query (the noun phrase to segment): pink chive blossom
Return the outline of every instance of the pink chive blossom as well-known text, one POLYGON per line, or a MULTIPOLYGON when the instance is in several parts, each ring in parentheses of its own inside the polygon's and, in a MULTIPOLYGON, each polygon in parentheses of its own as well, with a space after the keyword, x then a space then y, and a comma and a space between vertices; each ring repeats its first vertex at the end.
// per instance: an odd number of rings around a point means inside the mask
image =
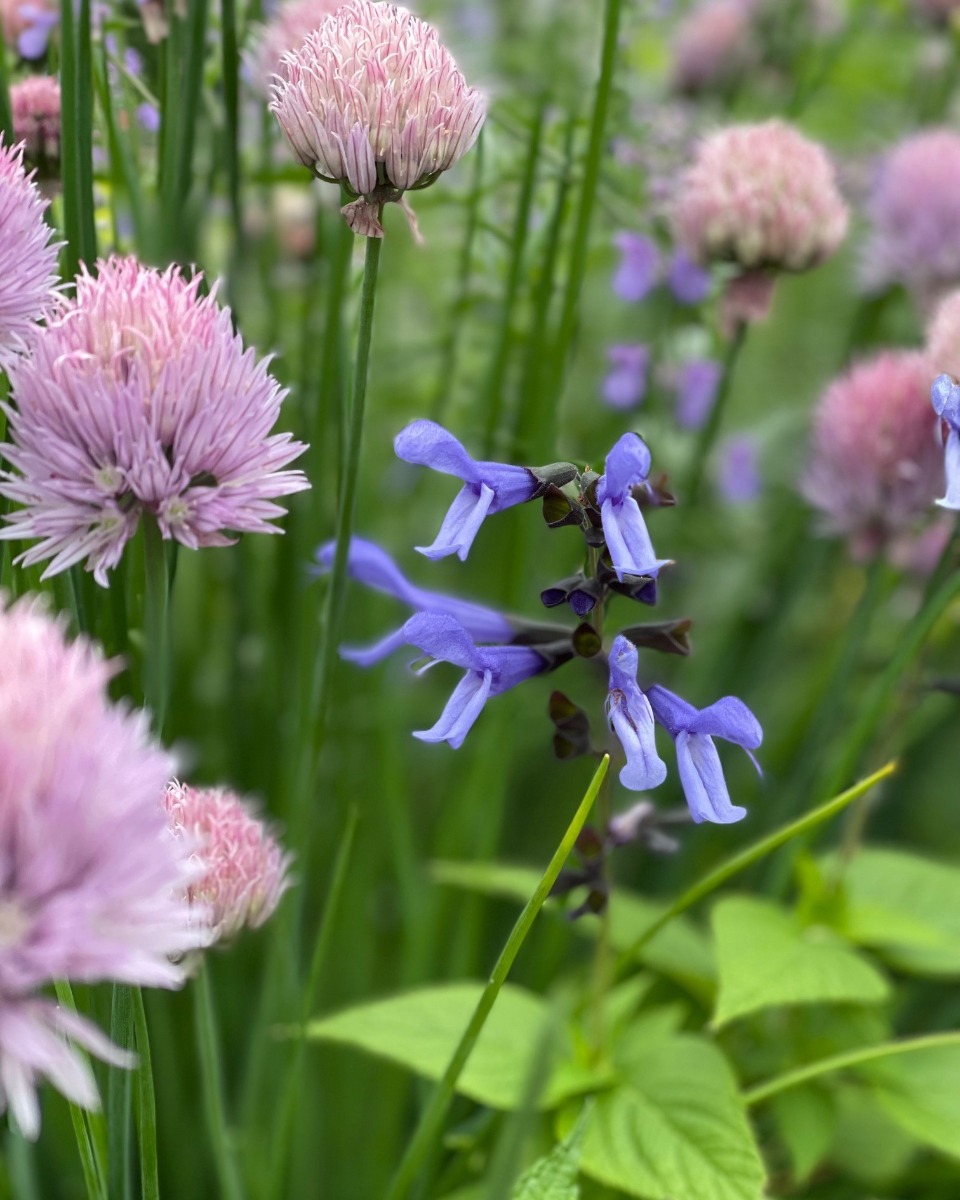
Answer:
POLYGON ((288 870, 290 861, 266 826, 239 797, 223 789, 196 789, 171 781, 163 795, 163 805, 176 838, 194 847, 194 856, 202 873, 187 889, 186 896, 213 944, 229 940, 245 927, 258 928, 273 914, 284 891, 291 885, 288 870))
POLYGON ((854 555, 868 559, 886 547, 891 537, 905 530, 929 510, 944 488, 943 450, 935 431, 936 420, 930 409, 930 389, 934 372, 925 353, 888 350, 857 364, 827 387, 815 410, 810 458, 801 485, 804 496, 821 513, 824 530, 849 537, 854 555))
POLYGON ((0 909, 0 1112, 9 1106, 22 1133, 35 1139, 41 1123, 35 1088, 44 1077, 74 1102, 90 1109, 100 1105, 96 1084, 78 1047, 116 1065, 133 1066, 132 1057, 111 1044, 89 1020, 64 1010, 42 993, 56 979, 91 983, 108 980, 137 985, 175 987, 183 982, 183 969, 170 959, 203 945, 205 935, 190 927, 190 912, 181 895, 194 874, 185 845, 171 837, 158 797, 171 770, 170 757, 152 740, 145 716, 110 702, 106 688, 115 669, 88 640, 66 641, 61 623, 47 615, 40 601, 22 598, 10 607, 0 600, 0 909))
POLYGON ((914 134, 900 142, 882 161, 867 208, 873 226, 864 253, 862 272, 864 283, 871 290, 880 290, 898 282, 908 288, 923 307, 930 307, 943 293, 960 284, 960 206, 956 203, 960 188, 960 134, 948 129, 933 129, 914 134))
POLYGON ((58 246, 51 241, 52 231, 43 218, 47 202, 23 166, 23 147, 5 147, 0 141, 0 369, 7 370, 34 339, 38 331, 37 323, 54 304, 58 246))
POLYGON ((350 0, 308 36, 298 50, 285 55, 272 86, 271 107, 299 160, 324 180, 343 183, 356 198, 341 210, 351 230, 364 236, 381 237, 380 213, 384 202, 403 202, 403 192, 428 186, 467 152, 476 140, 485 115, 485 98, 469 86, 434 29, 401 6, 369 0, 350 0))
POLYGON ((13 471, 3 473, 0 492, 23 506, 10 514, 0 538, 40 539, 16 560, 27 565, 48 560, 45 578, 83 560, 103 586, 145 513, 158 524, 163 537, 192 548, 230 545, 236 532, 279 532, 271 521, 285 512, 273 499, 309 487, 302 472, 283 469, 305 449, 287 433, 270 435, 285 394, 262 360, 233 331, 230 312, 217 304, 215 293, 200 295, 201 275, 185 280, 174 266, 162 272, 144 266, 131 257, 99 262, 97 276, 82 271, 73 300, 63 300, 55 317, 35 340, 34 352, 9 370, 13 403, 5 406, 12 443, 1 448, 13 471))
POLYGON ((51 76, 33 75, 10 87, 10 101, 12 110, 15 142, 24 142, 24 157, 29 164, 37 167, 41 175, 59 174, 60 161, 61 127, 61 94, 59 82, 51 76))
POLYGON ((254 84, 261 93, 268 96, 274 75, 283 73, 282 60, 285 55, 298 50, 309 34, 318 29, 326 19, 342 5, 343 0, 288 0, 276 8, 270 21, 259 28, 250 61, 254 84))
POLYGON ((719 90, 734 84, 756 59, 757 49, 752 29, 752 6, 749 0, 706 0, 691 11, 679 27, 673 49, 672 86, 675 91, 687 95, 695 95, 705 91, 719 90))
POLYGON ((941 302, 935 312, 927 332, 927 353, 934 377, 944 373, 960 380, 960 291, 955 291, 948 294, 941 302))
POLYGON ((802 271, 818 265, 834 253, 847 233, 848 213, 836 185, 833 168, 824 149, 781 120, 772 120, 759 124, 730 126, 702 139, 673 205, 672 222, 678 240, 696 262, 731 261, 748 270, 802 271))

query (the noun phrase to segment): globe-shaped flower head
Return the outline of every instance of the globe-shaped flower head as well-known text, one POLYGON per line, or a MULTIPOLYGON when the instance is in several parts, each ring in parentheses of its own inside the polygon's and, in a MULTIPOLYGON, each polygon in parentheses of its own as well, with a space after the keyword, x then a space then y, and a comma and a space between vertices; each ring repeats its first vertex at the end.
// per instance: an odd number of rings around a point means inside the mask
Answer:
POLYGON ((357 199, 341 209, 351 229, 365 236, 383 236, 379 213, 384 202, 401 201, 405 191, 426 187, 467 152, 477 138, 485 113, 485 99, 467 83, 433 28, 397 4, 352 0, 326 19, 295 52, 283 57, 270 104, 299 160, 324 180, 342 183, 357 199))
POLYGON ((61 627, 36 603, 20 599, 12 608, 0 607, 0 913, 0 1112, 9 1105, 23 1134, 36 1137, 40 1121, 35 1086, 45 1076, 76 1104, 98 1107, 97 1088, 89 1068, 71 1042, 119 1065, 133 1065, 130 1057, 112 1045, 95 1026, 40 994, 55 980, 102 981, 169 987, 182 983, 183 970, 170 960, 205 943, 207 933, 192 923, 182 892, 194 876, 187 843, 171 837, 159 800, 172 766, 167 755, 150 738, 146 719, 111 703, 106 688, 113 670, 94 647, 83 640, 67 643, 61 627))
POLYGON ((924 309, 935 303, 943 293, 960 284, 960 205, 956 202, 960 191, 960 135, 948 129, 932 129, 909 136, 897 145, 882 163, 868 207, 873 229, 865 247, 863 278, 870 289, 882 289, 898 282, 908 288, 924 309))
POLYGON ((47 203, 23 168, 23 147, 9 148, 0 144, 0 369, 7 369, 37 332, 37 322, 53 304, 56 280, 57 246, 51 243, 52 232, 42 216, 47 203))
POLYGON ((5 473, 0 492, 24 506, 10 515, 0 537, 41 539, 19 558, 25 565, 49 559, 48 576, 83 560, 102 585, 146 512, 164 536, 191 548, 231 544, 233 532, 278 532, 270 521, 284 512, 273 499, 309 486, 302 472, 283 469, 305 449, 288 434, 269 435, 285 393, 233 330, 229 310, 219 308, 214 295, 200 295, 201 276, 186 280, 174 267, 160 273, 128 258, 100 262, 97 276, 81 273, 74 300, 61 302, 57 317, 38 335, 31 358, 16 362, 9 375, 15 405, 6 406, 12 444, 2 448, 15 473, 5 473))
POLYGON ((250 61, 255 85, 264 95, 268 95, 274 76, 283 73, 281 61, 286 54, 297 51, 308 35, 321 26, 325 19, 342 5, 343 0, 288 0, 276 8, 270 21, 259 29, 250 61))
POLYGON ((891 536, 906 530, 929 510, 944 488, 943 450, 935 435, 936 421, 930 407, 930 386, 935 373, 927 356, 915 351, 885 351, 852 367, 828 387, 815 410, 811 456, 801 487, 806 497, 821 513, 828 531, 849 536, 853 552, 859 557, 871 557, 886 546, 891 536))
POLYGON ((41 177, 59 174, 61 141, 61 92, 59 83, 52 76, 32 75, 11 86, 10 95, 15 141, 24 143, 25 159, 32 166, 36 166, 41 177))
POLYGON ((927 331, 927 355, 934 376, 946 373, 960 380, 960 290, 956 290, 945 296, 935 311, 927 331))

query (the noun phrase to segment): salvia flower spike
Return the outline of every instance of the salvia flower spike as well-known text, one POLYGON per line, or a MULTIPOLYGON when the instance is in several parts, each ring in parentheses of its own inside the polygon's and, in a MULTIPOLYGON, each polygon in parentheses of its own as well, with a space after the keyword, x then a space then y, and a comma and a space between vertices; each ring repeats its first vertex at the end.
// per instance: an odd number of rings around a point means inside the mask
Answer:
POLYGON ((649 701, 637 684, 638 655, 636 647, 627 638, 620 635, 615 638, 609 657, 609 687, 606 705, 608 719, 624 750, 627 760, 619 776, 621 783, 630 790, 645 791, 659 786, 666 779, 667 769, 656 750, 654 714, 649 701))

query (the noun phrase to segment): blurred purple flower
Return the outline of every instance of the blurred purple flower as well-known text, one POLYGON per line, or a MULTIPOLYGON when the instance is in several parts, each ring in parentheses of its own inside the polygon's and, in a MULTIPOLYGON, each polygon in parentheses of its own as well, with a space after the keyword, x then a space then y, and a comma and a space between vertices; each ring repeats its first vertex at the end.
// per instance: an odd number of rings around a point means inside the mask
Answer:
POLYGON ((960 510, 960 387, 951 376, 944 374, 937 378, 932 388, 931 399, 935 413, 949 426, 945 450, 946 493, 944 497, 936 502, 939 506, 954 510, 960 510))
POLYGON ((660 250, 652 239, 633 232, 625 231, 617 234, 614 241, 621 253, 621 259, 614 275, 612 286, 615 294, 625 301, 636 303, 644 299, 658 282, 660 267, 660 250))
POLYGON ((746 816, 746 808, 732 805, 713 737, 719 736, 744 748, 759 771, 755 758, 750 752, 762 743, 762 730, 756 718, 743 702, 733 696, 726 696, 700 711, 659 684, 647 689, 647 696, 657 721, 667 729, 676 744, 678 766, 685 794, 694 822, 732 823, 746 816))
POLYGON ((633 433, 627 433, 620 438, 607 456, 604 473, 597 482, 596 497, 601 509, 602 527, 615 572, 621 583, 625 574, 656 577, 661 567, 671 561, 657 559, 639 506, 631 494, 633 488, 646 482, 651 463, 650 453, 642 438, 633 433))
POLYGON ((670 259, 667 270, 667 283, 674 296, 679 303, 690 306, 701 304, 708 297, 711 287, 712 279, 709 271, 697 263, 682 249, 677 249, 670 259))
POLYGON ((545 669, 547 661, 534 650, 523 646, 477 647, 470 635, 452 615, 436 613, 420 613, 409 619, 403 628, 406 641, 420 649, 434 660, 447 662, 465 669, 466 673, 453 692, 438 721, 430 730, 414 732, 414 736, 421 740, 432 742, 447 741, 452 748, 459 748, 489 698, 504 692, 545 669))
POLYGON ((41 59, 46 53, 51 32, 59 23, 59 8, 55 2, 22 3, 17 0, 6 0, 4 7, 4 29, 8 42, 15 39, 18 52, 22 58, 30 60, 41 59))
POLYGON ((136 110, 137 119, 143 129, 150 133, 155 133, 159 132, 161 121, 160 112, 156 105, 148 102, 144 102, 139 105, 136 110))
POLYGON ((649 346, 641 344, 620 344, 607 347, 607 355, 612 368, 603 382, 602 392, 604 400, 612 407, 619 409, 628 409, 639 405, 643 399, 646 391, 650 352, 649 346))
MULTIPOLYGON (((406 579, 390 556, 373 543, 356 536, 351 539, 347 567, 350 576, 365 585, 400 600, 419 612, 447 614, 455 618, 474 640, 485 642, 509 642, 515 633, 512 624, 503 614, 470 601, 417 587, 406 579)), ((408 641, 404 626, 368 648, 341 647, 340 657, 364 667, 373 666, 408 641)), ((332 568, 336 542, 330 541, 318 548, 315 558, 323 572, 332 568)))
POLYGON ((730 504, 743 504, 751 502, 759 496, 762 487, 758 466, 756 440, 749 435, 730 436, 720 448, 718 486, 721 494, 730 504))
POLYGON ((643 791, 659 786, 666 778, 667 768, 656 750, 654 715, 650 703, 637 684, 638 655, 636 647, 622 634, 615 639, 609 655, 609 688, 606 705, 608 719, 624 750, 627 760, 619 775, 620 782, 630 790, 643 791))
POLYGON ((473 459, 453 435, 434 422, 423 419, 409 423, 394 440, 395 453, 402 460, 456 476, 464 481, 464 485, 452 504, 432 546, 415 548, 428 557, 435 559, 455 554, 464 562, 481 524, 486 516, 532 499, 542 485, 528 468, 473 459))
POLYGON ((706 421, 714 405, 723 373, 722 364, 710 359, 688 360, 679 366, 676 377, 676 421, 683 429, 693 430, 701 428, 706 421))

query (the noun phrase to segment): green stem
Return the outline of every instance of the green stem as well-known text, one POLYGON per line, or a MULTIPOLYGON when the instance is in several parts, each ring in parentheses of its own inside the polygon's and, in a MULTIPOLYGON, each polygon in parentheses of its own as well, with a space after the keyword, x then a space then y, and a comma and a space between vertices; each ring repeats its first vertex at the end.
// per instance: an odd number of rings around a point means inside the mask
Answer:
POLYGON ((220 1196, 225 1200, 241 1200, 244 1194, 224 1110, 222 1069, 217 1018, 208 965, 204 964, 200 970, 193 989, 195 1026, 201 1069, 204 1108, 209 1136, 211 1140, 220 1196))
MULTIPOLYGON (((108 1137, 109 1196, 119 1200, 130 1200, 132 1179, 131 1130, 130 1116, 132 1096, 132 1077, 130 1071, 111 1066, 108 1077, 106 1113, 108 1137)), ((129 986, 115 983, 112 990, 110 1037, 114 1044, 124 1050, 131 1049, 133 1044, 133 1011, 129 986)))
POLYGON ((535 891, 521 913, 494 967, 486 987, 450 1061, 421 1116, 419 1123, 390 1186, 386 1200, 403 1200, 407 1195, 441 1128, 462 1071, 470 1056, 520 949, 571 851, 581 831, 607 773, 610 758, 605 756, 594 775, 585 795, 535 891))
POLYGON ((717 394, 707 420, 700 431, 686 487, 680 497, 685 505, 692 506, 697 503, 711 452, 717 440, 729 398, 735 366, 746 338, 747 324, 741 321, 727 346, 723 362, 723 371, 717 394))
MULTIPOLYGON (((69 1102, 70 1114, 82 1167, 88 1200, 106 1200, 114 1194, 107 1191, 106 1180, 107 1141, 102 1116, 98 1113, 89 1112, 69 1102)), ((59 1004, 72 1013, 76 1013, 77 1009, 71 986, 68 981, 56 981, 55 990, 59 1004)), ((82 1058, 89 1066, 89 1061, 84 1051, 78 1050, 82 1058)))
POLYGON ((134 1016, 135 1041, 139 1062, 136 1078, 137 1085, 136 1098, 138 1121, 138 1138, 140 1157, 142 1200, 160 1200, 157 1142, 157 1126, 156 1105, 151 1052, 145 1011, 142 993, 139 987, 131 987, 130 991, 134 1016))
POLYGON ((960 1032, 952 1031, 889 1042, 837 1054, 778 1076, 743 1093, 743 1102, 750 1107, 771 1097, 808 1081, 839 1070, 863 1065, 897 1055, 930 1049, 937 1049, 960 1045, 960 1032))
POLYGON ((225 149, 228 185, 234 230, 234 253, 241 259, 244 239, 241 198, 239 159, 240 118, 239 99, 239 56, 236 14, 236 0, 221 0, 222 71, 226 132, 225 149))
POLYGON ((767 836, 728 859, 689 888, 661 914, 619 958, 618 969, 626 968, 637 955, 670 921, 741 872, 787 842, 831 818, 895 771, 897 763, 889 762, 879 770, 853 787, 823 804, 804 816, 767 836))
POLYGON ((143 514, 145 581, 143 692, 145 705, 152 711, 155 730, 159 735, 162 731, 168 694, 169 676, 169 586, 164 542, 157 521, 149 514, 143 514))

